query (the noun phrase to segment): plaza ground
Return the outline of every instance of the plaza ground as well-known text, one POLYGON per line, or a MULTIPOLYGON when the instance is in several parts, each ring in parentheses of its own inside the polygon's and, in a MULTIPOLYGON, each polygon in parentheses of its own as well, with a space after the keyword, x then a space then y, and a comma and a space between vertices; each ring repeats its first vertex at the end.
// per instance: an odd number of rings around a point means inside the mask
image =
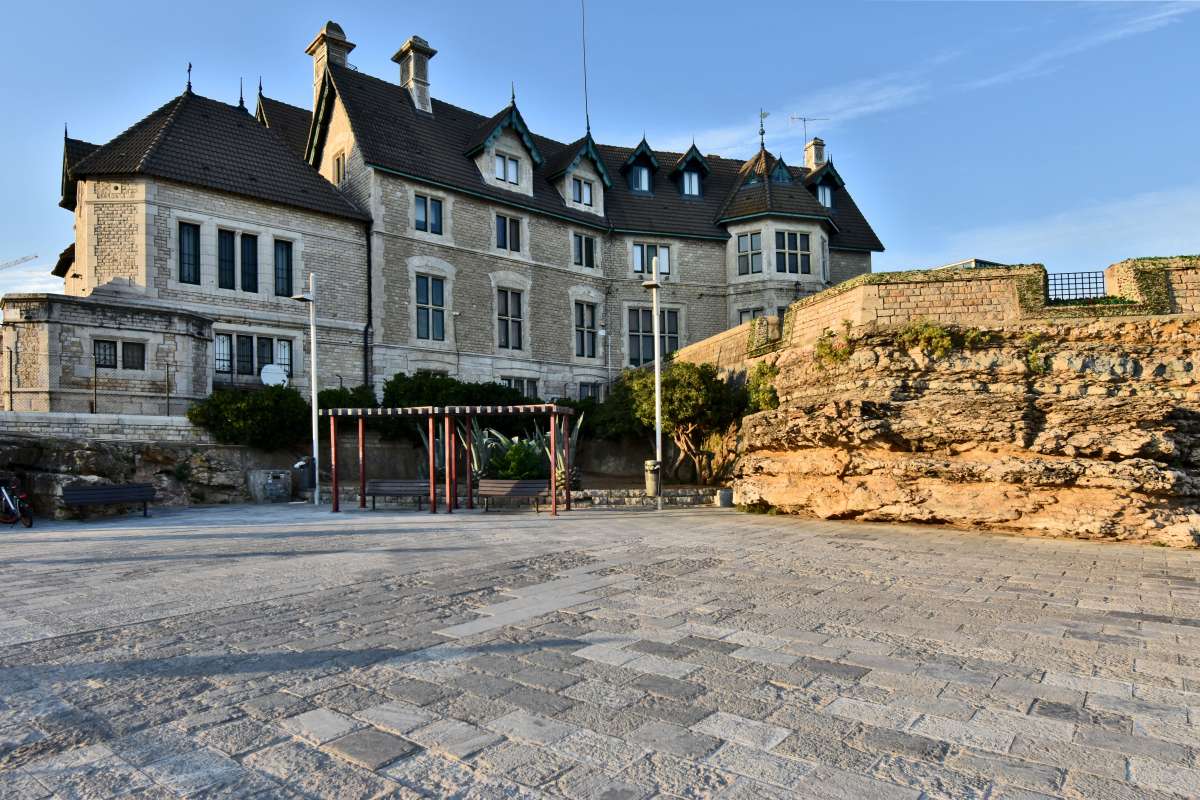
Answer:
POLYGON ((526 512, 431 515, 412 512, 330 513, 294 506, 214 508, 0 530, 0 797, 489 797, 1162 798, 1200 795, 1200 553, 1159 548, 998 536, 941 529, 834 523, 706 509, 667 511, 574 511, 555 519, 526 512))

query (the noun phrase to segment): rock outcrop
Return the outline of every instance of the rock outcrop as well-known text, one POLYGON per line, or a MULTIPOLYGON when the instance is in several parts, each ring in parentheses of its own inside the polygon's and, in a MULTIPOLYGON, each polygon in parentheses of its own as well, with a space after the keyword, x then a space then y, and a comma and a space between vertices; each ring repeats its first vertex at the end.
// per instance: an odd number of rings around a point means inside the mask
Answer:
POLYGON ((1195 546, 1200 538, 1200 318, 1145 317, 1030 323, 988 333, 956 330, 954 347, 938 356, 899 330, 866 332, 856 339, 783 350, 777 357, 780 408, 745 418, 733 484, 736 503, 767 503, 782 510, 830 518, 941 523, 1065 537, 1148 541, 1176 546, 1195 546))

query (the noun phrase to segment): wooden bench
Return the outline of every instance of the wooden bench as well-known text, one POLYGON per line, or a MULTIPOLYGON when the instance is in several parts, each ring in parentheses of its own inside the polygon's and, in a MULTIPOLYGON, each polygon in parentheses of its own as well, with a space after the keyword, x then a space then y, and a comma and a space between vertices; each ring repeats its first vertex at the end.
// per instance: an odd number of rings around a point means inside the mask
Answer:
POLYGON ((156 499, 156 490, 152 484, 144 483, 98 485, 79 483, 62 487, 62 500, 64 505, 70 507, 79 507, 93 505, 113 505, 142 503, 143 516, 148 516, 147 503, 156 499))
POLYGON ((483 501, 485 513, 488 509, 488 498, 513 498, 528 497, 534 499, 535 513, 539 512, 538 499, 549 495, 549 481, 542 479, 514 480, 493 479, 480 479, 477 484, 477 494, 483 501))
POLYGON ((416 497, 418 510, 420 510, 422 499, 429 497, 429 479, 367 479, 365 495, 371 498, 372 507, 373 511, 376 506, 375 497, 416 497))

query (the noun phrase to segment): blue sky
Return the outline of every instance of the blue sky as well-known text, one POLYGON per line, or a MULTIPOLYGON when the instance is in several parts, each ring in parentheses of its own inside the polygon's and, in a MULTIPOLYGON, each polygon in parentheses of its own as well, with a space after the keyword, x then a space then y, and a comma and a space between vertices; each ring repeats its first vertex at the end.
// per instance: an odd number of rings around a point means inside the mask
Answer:
MULTIPOLYGON (((592 0, 588 9, 591 117, 597 141, 633 146, 644 131, 652 147, 685 148, 694 136, 702 151, 746 158, 754 152, 759 106, 768 110, 767 145, 793 163, 802 162, 803 131, 789 116, 829 117, 809 129, 824 138, 841 174, 888 249, 876 257, 876 270, 929 266, 973 256, 1009 262, 1040 261, 1055 271, 1097 269, 1128 256, 1200 253, 1200 82, 1200 3, 1118 2, 702 2, 592 0)), ((431 64, 432 91, 439 98, 489 115, 507 103, 512 81, 528 124, 545 135, 570 141, 583 133, 578 3, 509 0, 501 13, 495 3, 442 0, 436 3, 211 3, 183 18, 162 2, 20 4, 9 9, 8 79, 0 90, 9 112, 0 140, 10 159, 0 210, 0 261, 36 252, 38 260, 0 273, 0 292, 60 289, 47 270, 72 236, 70 213, 58 207, 63 122, 75 137, 103 143, 183 89, 187 61, 193 62, 195 92, 235 103, 241 76, 251 103, 260 74, 268 94, 303 106, 311 103, 311 62, 302 50, 331 15, 358 46, 350 60, 360 70, 389 79, 398 75, 390 57, 409 34, 422 34, 439 52, 431 64)))

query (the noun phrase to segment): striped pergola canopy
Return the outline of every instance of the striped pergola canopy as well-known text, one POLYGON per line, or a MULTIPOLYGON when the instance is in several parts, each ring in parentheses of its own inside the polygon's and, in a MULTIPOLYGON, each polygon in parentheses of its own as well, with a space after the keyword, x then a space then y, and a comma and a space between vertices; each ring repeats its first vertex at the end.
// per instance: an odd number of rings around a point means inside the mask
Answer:
POLYGON ((553 404, 523 404, 521 405, 502 405, 420 406, 389 408, 345 408, 321 409, 319 413, 324 417, 433 417, 446 415, 461 416, 499 416, 552 414, 570 416, 576 412, 572 407, 553 404))

